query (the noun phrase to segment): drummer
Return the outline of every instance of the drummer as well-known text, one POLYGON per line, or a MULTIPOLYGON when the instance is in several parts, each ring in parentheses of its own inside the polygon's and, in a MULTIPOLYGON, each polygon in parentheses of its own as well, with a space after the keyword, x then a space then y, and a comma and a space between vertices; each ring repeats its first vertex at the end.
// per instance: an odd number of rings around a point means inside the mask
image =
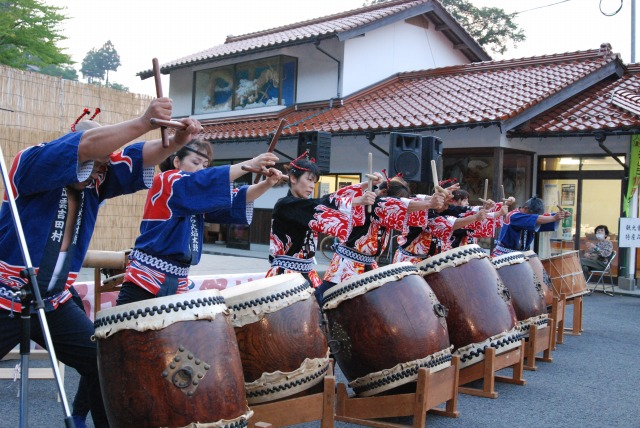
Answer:
POLYGON ((273 153, 264 153, 248 161, 228 166, 208 168, 212 158, 212 148, 209 142, 193 139, 173 156, 170 162, 163 162, 162 172, 154 177, 152 187, 148 192, 139 235, 129 256, 130 263, 127 267, 123 284, 115 305, 121 305, 158 297, 188 292, 188 278, 189 266, 199 263, 202 252, 204 222, 249 224, 252 216, 252 202, 280 180, 281 172, 274 168, 268 170, 271 175, 259 183, 249 186, 243 186, 235 191, 231 191, 231 182, 246 173, 242 169, 243 165, 258 168, 273 166, 278 159, 273 153))
MULTIPOLYGON (((460 218, 469 217, 485 209, 486 213, 484 220, 475 220, 463 227, 458 228, 453 231, 451 238, 451 248, 456 248, 463 245, 475 244, 478 238, 492 238, 495 234, 495 229, 502 226, 502 219, 508 212, 508 206, 515 202, 515 198, 511 197, 501 202, 496 203, 491 200, 481 200, 483 206, 469 206, 469 194, 466 190, 460 189, 452 191, 452 198, 447 209, 440 214, 454 216, 460 218)), ((455 183, 455 179, 451 179, 440 183, 443 188, 447 188, 450 183, 455 183)))
POLYGON ((460 190, 458 184, 451 180, 439 183, 444 190, 445 200, 444 207, 429 211, 427 223, 421 227, 410 227, 407 234, 398 238, 399 246, 394 254, 393 263, 403 262, 418 263, 429 257, 451 249, 453 233, 457 230, 465 227, 477 221, 479 225, 485 218, 486 210, 469 211, 465 217, 458 217, 462 212, 466 213, 467 209, 455 210, 451 211, 455 193, 460 190))
POLYGON ((354 227, 346 240, 338 246, 324 277, 322 285, 316 289, 316 298, 320 304, 322 298, 322 294, 329 288, 338 283, 342 282, 355 275, 359 275, 378 267, 376 259, 384 250, 388 244, 391 230, 396 230, 407 233, 407 225, 416 225, 423 224, 426 220, 426 209, 442 207, 445 198, 440 194, 410 200, 411 193, 407 183, 399 176, 382 183, 376 191, 376 200, 372 207, 371 212, 366 215, 364 225, 354 227), (412 216, 408 213, 423 211, 422 221, 420 215, 412 216))
MULTIPOLYGON (((317 245, 317 234, 321 233, 336 237, 342 241, 346 239, 352 227, 364 223, 364 205, 371 205, 377 196, 371 191, 363 191, 370 183, 363 183, 347 186, 331 194, 318 198, 311 198, 320 175, 319 170, 315 162, 307 158, 306 152, 290 163, 288 172, 290 189, 286 196, 276 202, 272 215, 272 224, 270 236, 270 256, 271 268, 267 273, 267 277, 294 272, 302 273, 314 288, 320 286, 321 280, 317 272, 313 269, 312 265, 317 245)), ((375 174, 374 186, 382 182, 382 175, 375 174)))
POLYGON ((537 232, 556 231, 558 222, 572 214, 569 211, 563 210, 550 214, 545 214, 543 201, 535 195, 523 204, 523 206, 510 212, 505 216, 504 225, 501 229, 499 237, 493 250, 490 256, 494 257, 511 252, 518 251, 525 251, 529 250, 537 232))

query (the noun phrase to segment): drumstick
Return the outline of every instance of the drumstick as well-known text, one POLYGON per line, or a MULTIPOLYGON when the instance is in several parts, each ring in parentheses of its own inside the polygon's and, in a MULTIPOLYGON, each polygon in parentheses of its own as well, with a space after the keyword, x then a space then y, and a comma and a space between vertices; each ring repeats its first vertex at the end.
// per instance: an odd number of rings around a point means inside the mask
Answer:
MULTIPOLYGON (((157 58, 153 58, 152 61, 153 71, 156 89, 157 98, 162 98, 163 96, 162 86, 161 82, 160 69, 159 63, 157 58)), ((169 142, 166 135, 166 127, 162 126, 160 127, 161 132, 162 146, 168 148, 169 146, 169 142)))
POLYGON ((484 192, 483 199, 486 200, 487 200, 488 184, 488 179, 485 179, 484 184, 484 192))
MULTIPOLYGON (((372 191, 373 189, 373 179, 369 177, 374 174, 373 173, 373 165, 372 154, 370 151, 368 154, 368 174, 369 178, 368 183, 368 191, 372 191)), ((367 213, 371 214, 371 205, 367 205, 367 213)))
MULTIPOLYGON (((268 176, 272 176, 274 174, 270 172, 270 171, 262 169, 242 165, 241 168, 244 171, 251 172, 260 175, 268 176)), ((288 181, 289 177, 286 175, 282 175, 281 180, 284 181, 288 181)))
MULTIPOLYGON (((286 120, 282 118, 275 133, 274 134, 273 138, 271 140, 267 150, 268 153, 272 153, 274 151, 279 138, 283 130, 286 120)), ((262 176, 261 175, 257 175, 254 180, 254 184, 257 184, 260 180, 262 176)))
POLYGON ((187 125, 183 123, 175 121, 159 119, 155 118, 151 118, 149 122, 153 125, 158 125, 164 127, 170 127, 178 129, 186 129, 187 125))
POLYGON ((431 161, 431 165, 432 177, 434 185, 434 190, 441 193, 447 193, 445 189, 442 188, 439 184, 437 172, 436 162, 433 158, 431 161))
POLYGON ((504 201, 506 199, 505 194, 504 185, 500 185, 501 189, 501 199, 504 201))

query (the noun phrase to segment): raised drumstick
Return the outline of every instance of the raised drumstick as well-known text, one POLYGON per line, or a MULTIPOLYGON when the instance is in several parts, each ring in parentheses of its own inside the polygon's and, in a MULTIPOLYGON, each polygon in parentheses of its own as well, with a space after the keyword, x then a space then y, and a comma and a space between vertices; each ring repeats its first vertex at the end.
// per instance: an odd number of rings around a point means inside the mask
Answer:
POLYGON ((488 189, 488 179, 485 179, 484 184, 484 191, 483 198, 486 202, 487 199, 488 189))
POLYGON ((431 161, 431 165, 432 177, 434 185, 434 190, 443 193, 447 193, 446 190, 442 188, 439 184, 439 180, 438 179, 436 161, 432 159, 431 161))
MULTIPOLYGON (((160 69, 159 63, 157 58, 153 58, 152 61, 153 71, 156 89, 157 98, 162 98, 163 96, 162 86, 161 82, 160 69)), ((166 127, 162 125, 160 129, 161 131, 162 144, 165 148, 169 147, 169 142, 166 135, 166 127)))
MULTIPOLYGON (((267 170, 242 165, 241 168, 244 171, 251 172, 259 175, 270 176, 273 174, 267 170)), ((284 181, 289 181, 289 177, 286 175, 282 175, 281 180, 284 181)))
MULTIPOLYGON (((374 179, 370 178, 373 174, 373 165, 372 154, 370 151, 368 154, 368 178, 369 176, 368 185, 368 190, 371 191, 373 190, 373 180, 374 179)), ((367 205, 367 212, 371 214, 371 205, 367 205)))
POLYGON ((170 127, 178 129, 186 129, 187 125, 183 123, 175 121, 166 120, 154 118, 150 118, 150 123, 153 125, 158 125, 162 127, 170 127))
MULTIPOLYGON (((272 153, 274 151, 279 138, 283 130, 286 120, 282 118, 277 129, 272 139, 271 140, 267 150, 268 153, 272 153)), ((256 184, 260 181, 261 177, 261 175, 257 175, 254 180, 254 184, 256 184)))

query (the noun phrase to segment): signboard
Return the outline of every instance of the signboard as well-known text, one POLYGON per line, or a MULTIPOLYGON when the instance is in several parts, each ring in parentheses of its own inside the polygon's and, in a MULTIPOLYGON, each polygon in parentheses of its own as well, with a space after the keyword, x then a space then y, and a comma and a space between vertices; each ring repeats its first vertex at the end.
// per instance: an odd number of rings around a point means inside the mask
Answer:
POLYGON ((624 248, 640 248, 640 218, 620 218, 619 229, 619 234, 618 239, 619 243, 619 247, 624 248))
POLYGON ((570 212, 571 216, 562 219, 561 226, 562 240, 573 240, 573 229, 572 227, 573 223, 572 218, 573 220, 573 208, 567 207, 569 208, 563 208, 564 210, 570 212))

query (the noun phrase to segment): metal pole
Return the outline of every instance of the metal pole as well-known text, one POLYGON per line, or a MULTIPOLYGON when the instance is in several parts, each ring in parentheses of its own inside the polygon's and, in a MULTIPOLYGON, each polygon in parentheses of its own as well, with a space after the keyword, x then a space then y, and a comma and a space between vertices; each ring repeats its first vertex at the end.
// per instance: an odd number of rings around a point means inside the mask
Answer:
POLYGON ((636 0, 631 0, 631 63, 636 63, 635 57, 636 49, 635 44, 636 46, 636 29, 635 25, 636 19, 636 0))

